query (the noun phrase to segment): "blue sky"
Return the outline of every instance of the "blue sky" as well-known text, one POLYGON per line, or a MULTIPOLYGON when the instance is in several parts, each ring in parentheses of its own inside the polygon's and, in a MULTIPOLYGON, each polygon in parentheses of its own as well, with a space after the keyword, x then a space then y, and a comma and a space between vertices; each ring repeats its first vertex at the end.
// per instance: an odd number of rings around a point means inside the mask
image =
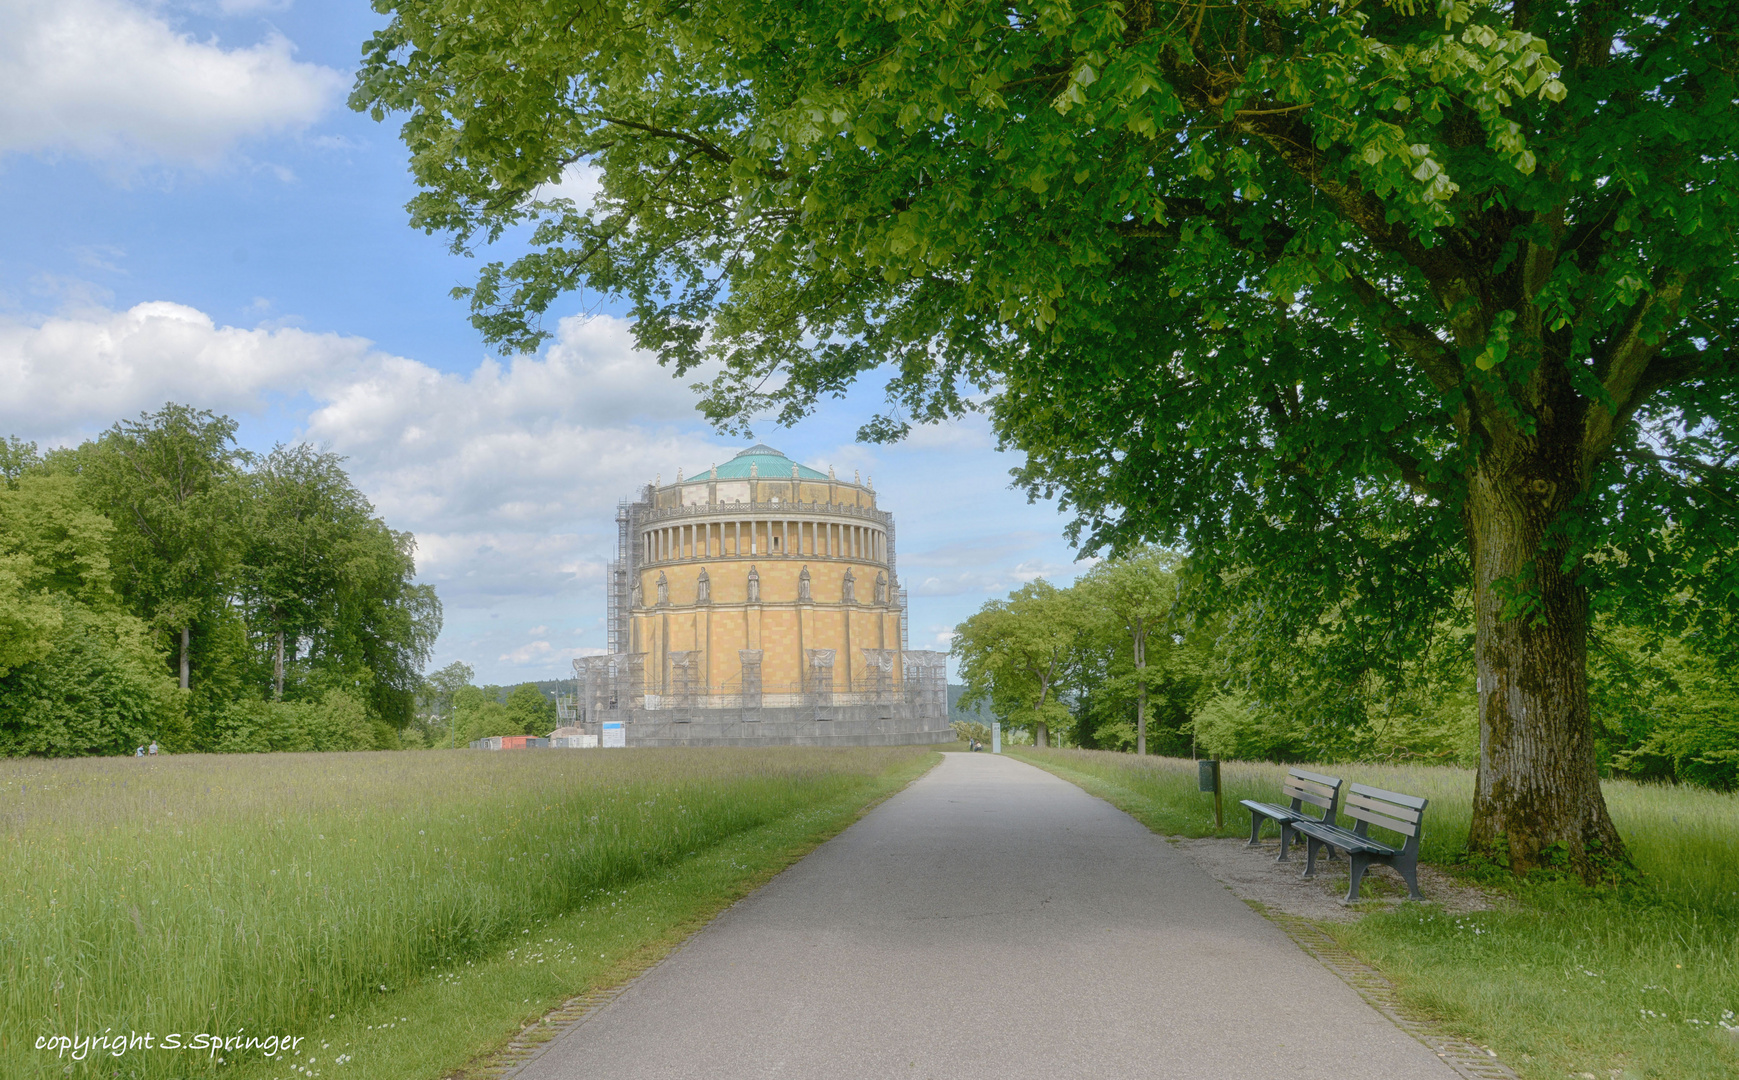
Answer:
MULTIPOLYGON (((0 380, 0 431, 54 446, 79 441, 117 420, 174 399, 234 415, 250 448, 303 438, 349 456, 352 474, 390 524, 417 534, 420 575, 438 587, 447 615, 435 662, 468 661, 487 682, 565 677, 572 658, 603 647, 602 565, 610 556, 615 500, 654 476, 725 460, 744 444, 714 434, 693 411, 693 394, 631 345, 627 325, 607 297, 569 297, 551 346, 532 358, 492 356, 447 290, 471 280, 477 264, 407 226, 402 207, 413 193, 393 119, 381 125, 343 105, 362 42, 384 20, 362 4, 302 0, 9 0, 0 11, 0 380)), ((976 419, 921 431, 902 446, 868 448, 850 440, 880 396, 873 384, 789 431, 760 425, 756 436, 808 464, 870 474, 899 529, 901 579, 912 592, 912 646, 945 648, 948 629, 983 603, 1037 576, 1065 582, 1079 570, 1056 510, 1007 488, 1013 457, 995 452, 987 426, 976 419)))

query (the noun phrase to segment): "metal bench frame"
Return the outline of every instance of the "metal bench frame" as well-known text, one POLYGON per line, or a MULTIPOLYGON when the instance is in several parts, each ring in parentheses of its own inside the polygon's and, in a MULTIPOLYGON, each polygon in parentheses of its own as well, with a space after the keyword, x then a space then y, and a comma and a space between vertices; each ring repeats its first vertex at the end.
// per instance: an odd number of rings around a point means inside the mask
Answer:
POLYGON ((1290 807, 1247 799, 1240 802, 1251 812, 1251 831, 1249 847, 1258 846, 1261 825, 1264 820, 1272 820, 1280 826, 1280 851, 1275 861, 1288 861, 1295 823, 1319 821, 1302 810, 1305 803, 1324 810, 1323 821, 1333 824, 1343 781, 1339 778, 1295 768, 1290 770, 1282 788, 1283 796, 1290 797, 1290 807))
POLYGON ((1429 800, 1354 783, 1350 787, 1342 812, 1357 823, 1352 831, 1328 822, 1305 822, 1294 825, 1295 830, 1307 838, 1306 878, 1313 877, 1317 851, 1324 847, 1346 851, 1350 862, 1350 881, 1345 903, 1357 902, 1363 874, 1374 863, 1389 865, 1400 874, 1408 886, 1410 899, 1423 900, 1417 881, 1418 854, 1422 832, 1422 817, 1429 800), (1372 839, 1367 833, 1372 824, 1407 838, 1399 849, 1372 839))

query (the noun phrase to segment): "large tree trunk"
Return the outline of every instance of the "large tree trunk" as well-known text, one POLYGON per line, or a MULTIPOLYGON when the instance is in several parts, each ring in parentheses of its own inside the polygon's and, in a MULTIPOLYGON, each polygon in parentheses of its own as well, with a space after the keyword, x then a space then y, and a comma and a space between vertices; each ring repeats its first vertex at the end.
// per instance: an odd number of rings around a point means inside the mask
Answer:
POLYGON ((190 688, 190 627, 184 626, 180 633, 179 684, 181 689, 186 690, 190 688))
POLYGON ((276 644, 274 662, 274 700, 281 701, 283 696, 284 673, 285 667, 285 633, 280 630, 276 635, 276 644))
POLYGON ((1035 723, 1035 746, 1041 748, 1048 747, 1048 727, 1045 722, 1041 721, 1035 723))
POLYGON ((1596 765, 1586 680, 1586 650, 1589 616, 1588 591, 1575 581, 1576 566, 1564 570, 1562 544, 1548 536, 1547 528, 1581 488, 1575 443, 1570 439, 1554 439, 1549 418, 1534 435, 1494 439, 1470 478, 1466 522, 1471 547, 1476 626, 1476 664, 1481 737, 1478 774, 1469 841, 1470 849, 1507 860, 1517 873, 1558 863, 1592 883, 1624 859, 1622 844, 1605 806, 1596 765))

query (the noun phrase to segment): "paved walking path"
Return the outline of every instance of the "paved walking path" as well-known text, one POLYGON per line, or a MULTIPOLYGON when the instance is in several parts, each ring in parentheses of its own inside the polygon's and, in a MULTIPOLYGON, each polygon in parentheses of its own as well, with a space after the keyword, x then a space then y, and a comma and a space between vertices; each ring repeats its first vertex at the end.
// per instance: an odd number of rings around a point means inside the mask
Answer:
POLYGON ((517 1080, 732 1080, 736 1078, 1065 1080, 1149 1077, 1176 1080, 1454 1080, 1454 1073, 1173 847, 1118 810, 1038 768, 987 754, 949 754, 934 770, 734 908, 533 1061, 517 1080))

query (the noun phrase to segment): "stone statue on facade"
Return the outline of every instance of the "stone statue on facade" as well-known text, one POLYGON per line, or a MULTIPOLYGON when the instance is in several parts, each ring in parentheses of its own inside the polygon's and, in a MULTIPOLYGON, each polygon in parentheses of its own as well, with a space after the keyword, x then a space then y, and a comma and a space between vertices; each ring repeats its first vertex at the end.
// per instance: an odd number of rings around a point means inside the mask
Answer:
POLYGON ((811 585, 811 577, 809 569, 805 564, 800 574, 798 585, 798 602, 803 603, 812 602, 811 585))
POLYGON ((842 603, 855 603, 855 576, 848 567, 843 580, 842 603))
POLYGON ((632 607, 637 608, 643 606, 643 594, 642 585, 637 574, 631 586, 631 596, 630 601, 632 607))
POLYGON ((888 593, 888 583, 885 573, 878 572, 874 590, 874 602, 879 604, 887 602, 889 598, 888 593))
POLYGON ((665 573, 661 571, 656 583, 657 597, 657 604, 661 606, 669 605, 669 584, 665 573))
POLYGON ((697 582, 697 590, 696 601, 700 604, 710 603, 710 578, 705 568, 701 569, 697 582))
POLYGON ((747 603, 761 603, 760 588, 760 578, 756 567, 751 565, 747 581, 747 603))

